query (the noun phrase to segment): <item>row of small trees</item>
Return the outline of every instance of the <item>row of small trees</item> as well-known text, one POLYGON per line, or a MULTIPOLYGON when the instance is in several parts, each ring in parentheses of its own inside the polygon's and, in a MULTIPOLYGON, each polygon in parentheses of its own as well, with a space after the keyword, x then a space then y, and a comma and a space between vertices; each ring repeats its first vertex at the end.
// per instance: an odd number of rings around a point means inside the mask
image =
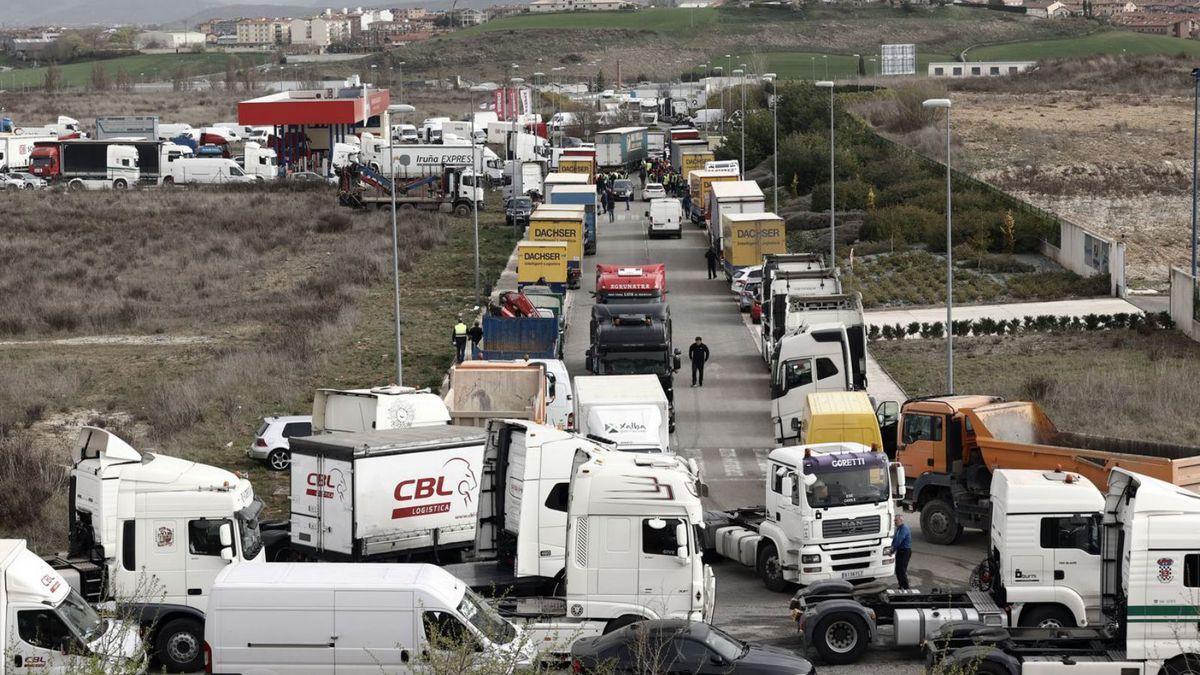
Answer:
MULTIPOLYGON (((243 91, 253 91, 258 85, 258 72, 253 61, 243 63, 237 56, 231 56, 226 60, 224 75, 210 74, 208 80, 211 89, 216 89, 222 85, 228 91, 234 91, 240 87, 243 91)), ((118 66, 114 71, 106 67, 105 61, 95 61, 92 65, 86 87, 93 91, 132 91, 134 82, 133 76, 122 66, 118 66)), ((171 79, 174 91, 188 90, 191 81, 199 75, 194 67, 187 64, 179 64, 171 73, 171 79)), ((43 89, 49 93, 55 93, 65 88, 62 68, 57 64, 51 64, 46 70, 43 81, 43 89)))

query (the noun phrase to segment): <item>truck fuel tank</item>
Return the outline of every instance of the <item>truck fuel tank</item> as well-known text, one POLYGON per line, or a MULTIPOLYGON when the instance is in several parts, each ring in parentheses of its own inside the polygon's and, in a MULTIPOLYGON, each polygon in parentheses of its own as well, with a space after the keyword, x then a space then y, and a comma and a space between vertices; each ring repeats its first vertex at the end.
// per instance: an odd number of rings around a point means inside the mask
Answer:
POLYGON ((916 646, 921 644, 944 624, 949 622, 964 621, 976 622, 980 620, 979 612, 970 608, 946 608, 932 609, 921 608, 917 609, 895 609, 894 616, 895 644, 899 646, 916 646))

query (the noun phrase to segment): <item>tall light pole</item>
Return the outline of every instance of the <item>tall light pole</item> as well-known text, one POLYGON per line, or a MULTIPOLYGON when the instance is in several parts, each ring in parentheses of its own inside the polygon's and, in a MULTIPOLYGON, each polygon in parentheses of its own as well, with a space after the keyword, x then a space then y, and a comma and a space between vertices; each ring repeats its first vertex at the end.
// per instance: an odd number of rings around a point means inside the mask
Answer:
POLYGON ((770 101, 773 119, 773 182, 774 202, 773 211, 777 216, 779 211, 778 200, 779 181, 778 170, 778 145, 777 141, 778 121, 777 112, 779 101, 779 96, 775 73, 766 73, 761 76, 763 80, 771 83, 771 94, 770 101))
POLYGON ((476 134, 474 103, 472 104, 471 117, 472 177, 472 183, 470 197, 472 202, 474 245, 474 261, 475 265, 474 278, 474 305, 476 312, 481 305, 481 299, 479 239, 479 227, 477 191, 479 187, 482 161, 478 159, 476 154, 478 145, 476 134))
POLYGON ((739 87, 741 94, 741 109, 740 116, 741 138, 740 146, 741 150, 741 158, 739 166, 739 180, 744 179, 745 157, 745 105, 744 82, 744 71, 741 68, 733 70, 733 74, 739 78, 739 87))
POLYGON ((389 162, 391 169, 391 212, 393 259, 394 305, 396 364, 396 382, 398 386, 403 384, 402 345, 402 333, 400 307, 400 295, 397 211, 396 192, 396 166, 394 150, 394 135, 392 129, 391 117, 393 113, 410 112, 416 111, 413 106, 404 104, 389 105, 387 112, 386 130, 389 140, 389 162))
MULTIPOLYGON (((722 86, 721 90, 722 96, 722 110, 721 135, 725 137, 726 131, 726 127, 725 120, 727 108, 725 102, 726 87, 722 86)), ((726 54, 725 57, 727 61, 726 67, 723 72, 723 74, 727 73, 732 74, 731 54, 726 54)))
POLYGON ((538 82, 539 78, 543 79, 543 85, 544 83, 544 72, 533 72, 533 92, 535 112, 538 117, 538 121, 541 122, 540 99, 540 91, 538 88, 538 82))
POLYGON ((830 114, 830 209, 830 267, 836 267, 836 222, 835 177, 835 129, 834 106, 834 89, 835 85, 834 81, 823 80, 815 83, 817 87, 828 88, 830 93, 830 102, 829 106, 830 114))
POLYGON ((404 89, 403 66, 407 62, 402 60, 397 65, 399 69, 399 78, 398 82, 399 86, 399 96, 400 100, 404 100, 404 89))
POLYGON ((1191 275, 1195 281, 1197 274, 1197 248, 1198 244, 1197 219, 1198 214, 1197 193, 1197 167, 1198 153, 1200 149, 1200 68, 1191 70, 1191 74, 1195 82, 1194 103, 1193 155, 1192 197, 1191 240, 1191 275))
POLYGON ((824 64, 825 73, 825 77, 828 81, 829 75, 829 66, 828 55, 822 55, 823 60, 824 64))
MULTIPOLYGON (((721 109, 722 115, 720 121, 720 131, 722 136, 724 136, 725 113, 724 104, 724 90, 719 83, 721 109)), ((717 74, 718 82, 723 81, 724 69, 722 66, 714 66, 713 71, 717 74)), ((706 128, 708 125, 707 118, 706 120, 706 128)))
POLYGON ((946 110, 946 154, 945 158, 946 172, 946 224, 947 296, 946 340, 947 352, 947 394, 954 394, 953 377, 953 325, 952 314, 953 298, 952 294, 953 284, 952 229, 952 199, 950 154, 951 144, 950 99, 926 99, 922 106, 933 109, 942 108, 946 110))

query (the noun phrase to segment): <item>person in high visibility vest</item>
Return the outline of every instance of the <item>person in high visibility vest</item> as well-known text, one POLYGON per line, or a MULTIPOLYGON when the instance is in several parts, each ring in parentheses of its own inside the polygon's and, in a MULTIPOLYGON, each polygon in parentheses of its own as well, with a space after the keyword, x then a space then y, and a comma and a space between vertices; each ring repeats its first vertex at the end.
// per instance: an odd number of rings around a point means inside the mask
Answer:
POLYGON ((463 322, 460 317, 453 329, 452 340, 456 349, 456 353, 457 363, 463 363, 465 356, 465 350, 468 338, 468 328, 463 322))

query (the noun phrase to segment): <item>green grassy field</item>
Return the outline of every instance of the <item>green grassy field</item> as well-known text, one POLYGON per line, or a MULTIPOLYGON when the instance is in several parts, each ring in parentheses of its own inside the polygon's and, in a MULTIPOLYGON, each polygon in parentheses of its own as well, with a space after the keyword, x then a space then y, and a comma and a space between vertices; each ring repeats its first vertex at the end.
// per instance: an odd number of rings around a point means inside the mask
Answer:
MULTIPOLYGON (((123 68, 134 81, 169 80, 177 67, 184 66, 189 68, 192 75, 223 72, 227 59, 235 56, 243 63, 252 60, 257 64, 263 63, 270 55, 245 53, 231 54, 213 52, 207 53, 155 54, 141 54, 100 61, 111 78, 115 78, 117 71, 123 68)), ((0 73, 0 89, 36 88, 43 85, 47 68, 43 67, 17 69, 0 73)), ((89 81, 94 62, 88 61, 61 66, 63 87, 85 86, 89 81)))
POLYGON ((538 29, 599 29, 655 31, 660 33, 685 35, 716 30, 723 32, 743 32, 752 30, 766 21, 787 20, 792 16, 785 12, 770 10, 726 10, 718 8, 679 9, 675 8, 650 8, 637 11, 590 12, 574 12, 539 14, 525 14, 502 18, 458 32, 457 36, 511 30, 538 29))
POLYGON ((1185 53, 1189 55, 1200 55, 1200 42, 1157 35, 1151 35, 1122 31, 1106 31, 1090 35, 1070 38, 1031 41, 983 47, 968 50, 968 59, 972 61, 1005 60, 1035 60, 1051 58, 1065 58, 1101 54, 1119 54, 1126 53, 1132 55, 1172 54, 1185 53))

